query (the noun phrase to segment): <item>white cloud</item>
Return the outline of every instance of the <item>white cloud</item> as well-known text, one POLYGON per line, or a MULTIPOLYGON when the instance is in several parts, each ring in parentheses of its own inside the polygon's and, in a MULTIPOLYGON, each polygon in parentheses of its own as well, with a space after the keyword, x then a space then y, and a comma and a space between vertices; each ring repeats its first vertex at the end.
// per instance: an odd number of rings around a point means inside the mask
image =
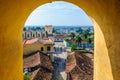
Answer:
POLYGON ((59 24, 63 25, 65 24, 70 25, 68 24, 73 25, 71 24, 75 25, 75 24, 79 25, 77 24, 81 25, 85 24, 86 25, 90 25, 92 24, 90 20, 86 14, 85 14, 83 10, 76 6, 72 4, 65 2, 55 2, 51 3, 48 3, 39 7, 31 13, 31 14, 26 22, 25 26, 26 25, 33 25, 31 24, 36 25, 40 25, 47 24, 45 25, 50 24, 57 24, 55 25, 59 24))

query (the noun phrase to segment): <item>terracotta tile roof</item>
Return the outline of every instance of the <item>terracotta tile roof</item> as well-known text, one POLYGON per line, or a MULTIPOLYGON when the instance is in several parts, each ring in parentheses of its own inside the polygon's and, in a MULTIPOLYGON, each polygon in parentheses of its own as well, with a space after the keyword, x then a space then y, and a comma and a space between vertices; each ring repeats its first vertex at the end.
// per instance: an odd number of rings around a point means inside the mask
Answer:
POLYGON ((53 68, 52 65, 51 61, 50 56, 49 56, 46 54, 39 51, 35 51, 37 52, 34 52, 30 54, 24 55, 24 65, 23 63, 24 68, 37 66, 38 65, 40 64, 41 66, 48 67, 48 69, 52 69, 53 68))
POLYGON ((30 76, 31 76, 32 80, 34 80, 35 77, 38 72, 39 72, 40 68, 38 69, 33 71, 30 76))
POLYGON ((41 53, 37 52, 33 54, 24 58, 24 65, 23 63, 24 68, 34 67, 35 66, 41 64, 40 55, 40 54, 41 53))
POLYGON ((52 72, 53 68, 52 63, 49 56, 39 51, 36 51, 36 52, 26 55, 24 55, 24 65, 23 63, 24 67, 24 68, 28 68, 31 69, 30 75, 31 73, 32 80, 51 80, 52 76, 52 72))
POLYGON ((87 54, 83 54, 85 55, 91 59, 95 58, 94 57, 94 54, 89 53, 85 53, 87 54))
POLYGON ((38 41, 38 38, 33 38, 35 39, 25 40, 24 39, 23 44, 32 44, 38 41))
POLYGON ((39 38, 35 38, 30 40, 25 40, 24 39, 23 44, 33 44, 37 43, 48 44, 53 44, 53 41, 49 38, 41 38, 43 39, 39 38))
POLYGON ((38 69, 38 71, 34 78, 32 79, 35 80, 51 80, 52 78, 52 73, 47 71, 47 70, 42 69, 38 69))
POLYGON ((72 54, 68 55, 67 60, 66 69, 67 75, 67 79, 70 80, 93 80, 93 64, 92 60, 88 57, 82 54, 78 53, 70 53, 72 54))
POLYGON ((76 66, 76 62, 75 58, 74 53, 70 53, 72 54, 69 54, 67 58, 67 62, 66 67, 67 65, 66 69, 67 74, 69 72, 76 66))
POLYGON ((57 39, 61 38, 63 38, 61 39, 65 38, 65 36, 60 34, 61 35, 56 35, 53 37, 57 39))
POLYGON ((49 38, 43 38, 42 40, 41 38, 41 43, 46 44, 53 44, 53 41, 49 38))

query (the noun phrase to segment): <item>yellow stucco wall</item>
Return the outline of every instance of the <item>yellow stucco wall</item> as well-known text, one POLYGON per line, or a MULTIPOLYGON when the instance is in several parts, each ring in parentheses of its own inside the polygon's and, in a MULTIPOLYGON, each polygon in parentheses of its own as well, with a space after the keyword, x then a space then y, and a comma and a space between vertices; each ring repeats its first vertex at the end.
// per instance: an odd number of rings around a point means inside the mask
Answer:
MULTIPOLYGON (((120 1, 118 0, 72 0, 64 0, 73 3, 82 8, 88 15, 92 17, 95 30, 95 56, 94 65, 95 67, 94 72, 94 80, 120 80, 120 34, 120 21, 119 23, 120 15, 120 1)), ((23 80, 23 73, 22 75, 23 68, 22 70, 23 62, 22 58, 23 54, 22 37, 22 32, 24 24, 27 18, 34 9, 41 5, 45 3, 51 2, 53 0, 0 0, 0 80, 23 80)))
POLYGON ((50 53, 47 55, 51 55, 50 56, 52 62, 52 57, 53 45, 48 45, 46 45, 39 43, 35 44, 27 44, 23 45, 23 54, 29 54, 38 50, 39 50, 41 51, 41 47, 43 47, 43 51, 42 52, 46 54, 47 50, 47 47, 49 46, 50 48, 50 53))
POLYGON ((36 43, 38 44, 28 44, 24 45, 24 46, 23 50, 24 48, 23 53, 26 54, 30 54, 28 53, 34 52, 38 50, 42 51, 41 50, 41 47, 43 47, 43 51, 42 52, 46 53, 47 51, 47 47, 49 46, 50 48, 50 52, 54 51, 53 50, 53 45, 45 45, 40 43, 36 43))

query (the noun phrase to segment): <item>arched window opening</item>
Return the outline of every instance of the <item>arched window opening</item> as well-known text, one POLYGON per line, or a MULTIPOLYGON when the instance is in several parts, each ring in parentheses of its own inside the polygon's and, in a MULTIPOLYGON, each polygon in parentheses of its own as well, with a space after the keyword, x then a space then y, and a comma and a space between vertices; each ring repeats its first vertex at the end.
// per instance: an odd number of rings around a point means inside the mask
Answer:
POLYGON ((40 37, 40 34, 38 34, 38 37, 40 37))
POLYGON ((27 38, 29 38, 29 34, 27 34, 27 38))
MULTIPOLYGON (((38 62, 37 65, 34 64, 33 71, 29 72, 27 72, 28 75, 32 77, 33 80, 37 80, 38 79, 43 80, 45 79, 50 80, 48 79, 57 80, 55 79, 62 80, 73 80, 73 77, 75 77, 79 80, 85 79, 92 80, 93 80, 93 65, 94 57, 93 59, 94 53, 94 31, 92 23, 88 16, 86 15, 84 11, 77 6, 70 3, 65 2, 61 1, 55 1, 57 2, 48 3, 39 7, 34 11, 31 14, 27 20, 25 25, 24 32, 26 33, 32 32, 31 39, 29 35, 29 33, 26 38, 24 38, 25 43, 24 44, 24 54, 28 54, 30 58, 29 57, 29 62, 32 63, 33 56, 34 57, 34 61, 38 62), (40 73, 34 77, 28 74, 33 74, 35 70, 38 70, 41 69, 40 73), (40 77, 46 74, 41 72, 47 71, 46 73, 50 77, 40 77), (62 78, 58 79, 60 75, 62 78), (46 67, 47 64, 47 69, 42 67, 46 67), (42 65, 43 66, 38 66, 38 65, 42 65), (72 63, 74 64, 69 64, 72 63)), ((27 62, 26 59, 24 59, 24 64, 27 62)), ((24 65, 25 70, 27 66, 24 65)), ((23 35, 26 36, 26 35, 27 34, 23 35)))
POLYGON ((33 34, 33 39, 35 36, 35 34, 33 34))

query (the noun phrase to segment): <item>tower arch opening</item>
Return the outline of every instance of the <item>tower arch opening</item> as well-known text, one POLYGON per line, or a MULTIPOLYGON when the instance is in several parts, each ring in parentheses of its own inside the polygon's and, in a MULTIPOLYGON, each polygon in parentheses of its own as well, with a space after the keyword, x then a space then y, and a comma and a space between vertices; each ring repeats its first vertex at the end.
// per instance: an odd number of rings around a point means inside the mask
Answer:
MULTIPOLYGON (((94 0, 90 2, 87 0, 82 1, 74 0, 64 0, 66 1, 75 4, 83 9, 88 15, 92 17, 93 22, 95 30, 95 51, 94 70, 94 80, 114 80, 112 79, 118 80, 119 78, 119 68, 120 64, 118 63, 120 60, 119 56, 120 56, 119 51, 120 53, 119 46, 119 38, 118 36, 120 35, 119 28, 119 10, 119 1, 117 0, 108 0, 103 2, 96 0, 94 0), (103 36, 103 39, 101 39, 101 36, 103 36), (101 54, 104 53, 105 55, 101 54), (116 25, 116 26, 113 25, 117 24, 116 25), (105 66, 107 67, 102 67, 105 66)), ((1 71, 0 70, 2 76, 0 78, 2 80, 7 80, 7 79, 11 80, 16 79, 20 80, 23 79, 23 70, 22 65, 23 59, 22 61, 23 53, 22 38, 22 34, 21 34, 23 30, 24 24, 27 18, 32 11, 39 6, 46 3, 50 3, 52 1, 47 0, 41 1, 32 0, 26 1, 28 0, 22 1, 11 1, 11 3, 8 3, 8 0, 4 0, 4 1, 1 0, 1 6, 5 6, 0 8, 0 15, 1 19, 0 21, 1 25, 1 29, 0 30, 1 34, 0 39, 1 37, 0 46, 0 53, 1 61, 0 59, 1 64, 0 67, 2 68, 1 71), (13 55, 11 57, 10 51, 13 55), (5 12, 5 14, 2 13, 5 12)))
MULTIPOLYGON (((24 51, 23 55, 30 54, 35 54, 38 50, 49 56, 50 56, 53 65, 52 65, 54 70, 53 74, 52 79, 58 79, 59 76, 61 76, 60 80, 64 80, 68 79, 70 80, 77 76, 74 75, 82 76, 77 78, 80 79, 88 79, 93 80, 93 71, 94 51, 94 31, 93 27, 92 22, 85 12, 77 6, 71 3, 63 1, 55 1, 51 3, 47 3, 35 9, 30 15, 26 21, 25 25, 23 34, 25 39, 22 40, 27 43, 22 44, 24 45, 23 51, 24 51), (35 36, 33 37, 25 38, 26 35, 24 33, 30 32, 35 36), (50 39, 54 45, 44 44, 46 42, 43 40, 48 40, 46 39, 50 39), (75 60, 74 64, 77 64, 73 67, 74 68, 70 70, 69 67, 74 65, 67 65, 71 63, 68 63, 73 61, 75 60), (37 36, 39 32, 40 32, 46 36, 39 37, 37 36), (74 58, 74 60, 69 59, 72 55, 74 58), (45 50, 40 50, 40 46, 42 48, 44 47, 45 50), (60 66, 56 66, 57 64, 61 64, 60 66), (27 41, 29 41, 29 45, 28 46, 27 41), (41 44, 41 40, 43 41, 41 44), (78 56, 82 56, 82 58, 80 57, 78 56), (63 66, 62 67, 62 68, 59 67, 63 66), (37 39, 36 41, 34 40, 37 39), (83 72, 80 71, 82 70, 83 72), (78 71, 79 73, 76 72, 78 71), (70 76, 71 73, 71 78, 70 76), (59 58, 59 62, 58 60, 59 58)), ((33 77, 31 74, 35 73, 32 70, 29 74, 30 77, 31 75, 33 80, 39 78, 35 76, 33 77)), ((25 58, 27 58, 26 56, 24 59, 24 64, 28 63, 27 62, 25 58)), ((24 74, 25 72, 28 67, 25 67, 27 65, 22 65, 24 66, 25 69, 24 74)), ((30 57, 34 56, 32 55, 28 56, 30 57)), ((42 74, 38 76, 41 76, 45 74, 42 74)))

